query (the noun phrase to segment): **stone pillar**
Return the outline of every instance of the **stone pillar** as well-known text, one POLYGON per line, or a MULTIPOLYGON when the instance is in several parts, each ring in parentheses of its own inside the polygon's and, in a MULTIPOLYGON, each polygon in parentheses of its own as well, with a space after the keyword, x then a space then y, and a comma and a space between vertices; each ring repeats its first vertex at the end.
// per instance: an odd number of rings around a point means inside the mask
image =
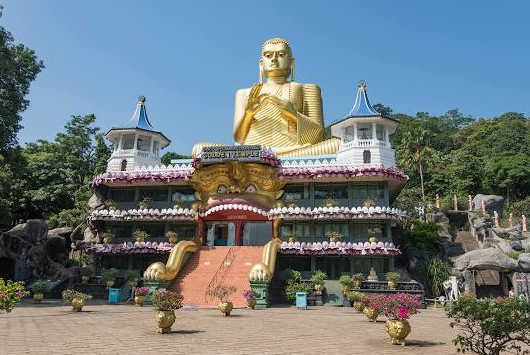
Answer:
POLYGON ((389 130, 388 126, 385 126, 385 141, 387 146, 390 147, 389 134, 389 130))
POLYGON ((268 305, 268 290, 269 284, 268 282, 258 281, 251 281, 250 284, 251 289, 257 293, 256 300, 256 304, 255 309, 266 309, 268 305))
POLYGON ((376 141, 377 139, 377 131, 376 124, 374 121, 372 124, 372 140, 376 141))
POLYGON ((356 141, 358 140, 358 124, 356 123, 354 123, 354 136, 353 140, 356 141))

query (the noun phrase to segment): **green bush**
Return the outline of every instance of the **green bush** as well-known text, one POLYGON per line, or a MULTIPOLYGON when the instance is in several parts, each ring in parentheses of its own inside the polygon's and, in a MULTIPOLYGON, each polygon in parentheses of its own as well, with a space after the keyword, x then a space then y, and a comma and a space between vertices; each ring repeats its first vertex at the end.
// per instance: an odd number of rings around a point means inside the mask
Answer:
POLYGON ((351 303, 359 301, 363 296, 364 295, 362 292, 356 291, 349 291, 346 295, 346 296, 351 303))
POLYGON ((407 250, 412 251, 426 251, 432 253, 438 253, 440 244, 438 236, 438 227, 435 223, 431 222, 424 223, 418 220, 413 220, 411 226, 409 230, 405 231, 405 236, 407 241, 405 246, 407 250))
POLYGON ((291 276, 287 282, 285 289, 286 298, 291 301, 295 299, 297 292, 306 292, 308 295, 312 291, 313 287, 309 283, 301 281, 301 274, 299 271, 291 270, 291 276))
POLYGON ((447 316, 453 319, 450 326, 459 328, 459 334, 453 341, 459 353, 468 351, 483 355, 498 355, 507 352, 514 354, 529 354, 528 350, 523 350, 523 346, 530 346, 530 303, 515 298, 477 299, 471 296, 465 295, 452 303, 447 312, 447 316))
POLYGON ((341 277, 340 275, 339 282, 340 284, 345 287, 349 287, 351 284, 352 280, 350 276, 348 275, 342 275, 341 277))
POLYGON ((52 286, 51 282, 47 281, 38 281, 36 282, 35 282, 31 288, 31 289, 34 294, 37 293, 46 293, 50 291, 52 286))
POLYGON ((106 281, 114 281, 114 280, 118 275, 120 272, 120 270, 116 268, 111 268, 107 269, 103 269, 101 270, 101 274, 102 278, 106 281))
POLYGON ((509 207, 509 212, 513 213, 514 217, 518 218, 522 215, 524 215, 530 218, 530 196, 523 200, 512 203, 509 207))
POLYGON ((451 274, 449 268, 443 261, 440 257, 434 257, 425 264, 423 268, 423 272, 429 288, 431 292, 434 297, 438 297, 442 295, 444 291, 443 282, 447 280, 451 274))
POLYGON ((318 270, 311 276, 310 280, 313 284, 318 285, 322 285, 327 278, 327 274, 324 272, 320 270, 318 270))

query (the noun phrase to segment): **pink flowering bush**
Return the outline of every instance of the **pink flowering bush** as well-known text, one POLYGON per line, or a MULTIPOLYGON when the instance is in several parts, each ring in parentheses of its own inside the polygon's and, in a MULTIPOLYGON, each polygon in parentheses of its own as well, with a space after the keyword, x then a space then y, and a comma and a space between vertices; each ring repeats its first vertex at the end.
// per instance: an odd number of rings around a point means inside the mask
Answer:
POLYGON ((247 302, 254 298, 259 294, 253 290, 246 290, 243 292, 243 296, 247 302))
POLYGON ((382 306, 381 313, 390 319, 399 320, 405 320, 410 318, 410 316, 419 313, 418 309, 421 305, 420 299, 416 296, 410 294, 400 293, 395 293, 384 297, 382 301, 382 306))
POLYGON ((170 291, 166 290, 157 290, 154 294, 152 298, 152 304, 154 308, 158 311, 169 311, 176 310, 182 308, 183 296, 175 292, 170 291))
POLYGON ((367 294, 361 297, 358 302, 363 303, 366 308, 370 308, 374 310, 374 311, 378 313, 382 313, 384 308, 385 296, 378 294, 372 293, 374 294, 367 294))
POLYGON ((0 279, 0 313, 6 312, 9 313, 22 298, 28 294, 24 289, 24 282, 16 282, 11 280, 7 280, 7 284, 1 277, 0 279))
POLYGON ((137 296, 147 296, 149 293, 149 288, 147 287, 135 287, 134 290, 134 295, 137 296))

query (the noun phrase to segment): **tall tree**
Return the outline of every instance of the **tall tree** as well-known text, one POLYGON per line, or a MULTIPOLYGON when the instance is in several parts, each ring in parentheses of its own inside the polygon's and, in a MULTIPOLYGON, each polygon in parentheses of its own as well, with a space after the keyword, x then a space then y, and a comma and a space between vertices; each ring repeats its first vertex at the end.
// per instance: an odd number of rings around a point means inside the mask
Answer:
MULTIPOLYGON (((33 50, 26 47, 22 44, 15 45, 12 35, 2 26, 0 26, 0 153, 5 154, 8 148, 13 147, 17 142, 16 134, 22 127, 20 123, 21 119, 21 114, 27 107, 29 102, 25 97, 29 92, 30 85, 37 75, 44 67, 43 62, 38 60, 33 50)), ((2 12, 3 8, 0 4, 0 19, 2 16, 2 12)))
POLYGON ((111 154, 111 150, 105 141, 103 134, 99 133, 95 135, 95 140, 96 144, 95 146, 94 161, 95 159, 94 166, 94 171, 93 175, 97 175, 102 173, 106 171, 108 159, 109 159, 111 154))

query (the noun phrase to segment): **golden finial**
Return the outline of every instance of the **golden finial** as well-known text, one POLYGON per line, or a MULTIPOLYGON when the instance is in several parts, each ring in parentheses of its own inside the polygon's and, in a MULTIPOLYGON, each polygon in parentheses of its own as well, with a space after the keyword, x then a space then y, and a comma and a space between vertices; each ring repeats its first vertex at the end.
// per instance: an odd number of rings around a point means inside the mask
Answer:
POLYGON ((366 83, 365 80, 361 80, 360 82, 359 80, 358 86, 359 90, 365 91, 366 87, 366 83))
POLYGON ((142 105, 144 105, 146 100, 145 96, 141 95, 138 100, 139 100, 139 104, 142 105))

